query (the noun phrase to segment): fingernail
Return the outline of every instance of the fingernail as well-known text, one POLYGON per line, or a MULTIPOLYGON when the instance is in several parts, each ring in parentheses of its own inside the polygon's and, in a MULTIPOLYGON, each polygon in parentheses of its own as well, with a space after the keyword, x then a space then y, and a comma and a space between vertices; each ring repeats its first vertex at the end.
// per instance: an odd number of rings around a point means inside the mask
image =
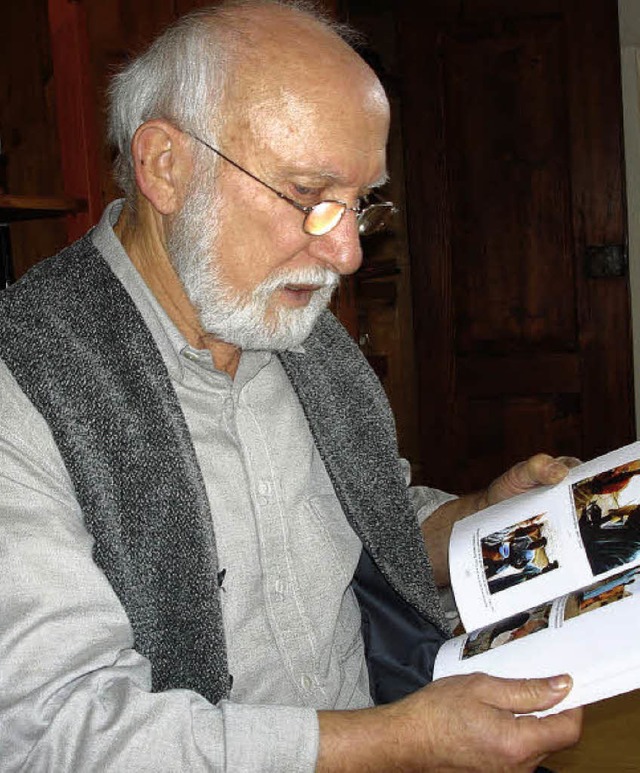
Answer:
POLYGON ((572 685, 572 680, 570 676, 566 675, 561 675, 552 677, 548 680, 550 687, 555 691, 564 692, 568 690, 572 685))
POLYGON ((549 469, 550 473, 554 476, 563 475, 566 473, 566 467, 558 462, 555 462, 550 465, 549 469))

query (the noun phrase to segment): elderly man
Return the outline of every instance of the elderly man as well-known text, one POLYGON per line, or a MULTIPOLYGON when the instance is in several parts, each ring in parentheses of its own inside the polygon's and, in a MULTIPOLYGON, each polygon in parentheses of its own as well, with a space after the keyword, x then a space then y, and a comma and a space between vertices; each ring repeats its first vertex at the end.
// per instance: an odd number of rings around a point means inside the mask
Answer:
POLYGON ((117 172, 127 198, 108 207, 99 225, 82 240, 38 267, 1 297, 0 493, 1 501, 0 747, 3 771, 195 771, 530 770, 548 753, 577 740, 579 711, 544 718, 521 715, 553 706, 570 690, 570 678, 508 682, 479 675, 429 682, 435 651, 448 634, 416 517, 417 504, 437 577, 446 576, 446 544, 452 520, 540 482, 551 482, 565 475, 565 465, 542 455, 509 471, 482 493, 457 499, 429 489, 407 490, 395 444, 393 424, 382 390, 346 333, 325 308, 340 275, 355 271, 362 260, 358 236, 380 212, 367 207, 367 196, 386 179, 387 99, 375 75, 331 26, 304 9, 268 2, 230 4, 184 18, 116 78, 112 91, 111 135, 120 152, 117 172))

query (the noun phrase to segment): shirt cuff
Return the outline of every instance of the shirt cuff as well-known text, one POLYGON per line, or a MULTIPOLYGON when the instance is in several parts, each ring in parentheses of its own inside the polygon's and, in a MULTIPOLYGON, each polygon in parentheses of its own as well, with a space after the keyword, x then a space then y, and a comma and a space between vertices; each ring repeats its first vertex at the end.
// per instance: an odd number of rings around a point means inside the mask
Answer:
POLYGON ((458 497, 438 489, 423 487, 411 487, 408 491, 411 500, 415 511, 419 527, 444 503, 457 499, 458 497))
POLYGON ((223 700, 218 705, 223 715, 227 753, 226 770, 247 773, 313 773, 316 766, 319 744, 319 725, 316 711, 311 708, 300 708, 272 705, 257 705, 237 704, 223 700))
POLYGON ((409 460, 400 457, 399 461, 401 474, 403 475, 407 488, 408 494, 418 521, 419 527, 425 521, 444 503, 458 498, 458 497, 438 489, 422 486, 411 486, 411 466, 409 460))

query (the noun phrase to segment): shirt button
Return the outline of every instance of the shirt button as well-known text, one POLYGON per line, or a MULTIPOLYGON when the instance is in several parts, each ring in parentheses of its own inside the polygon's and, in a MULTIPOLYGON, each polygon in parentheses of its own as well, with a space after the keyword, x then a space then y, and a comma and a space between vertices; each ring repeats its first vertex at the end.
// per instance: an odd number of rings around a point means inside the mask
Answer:
POLYGON ((197 352, 192 350, 187 347, 184 347, 181 352, 182 356, 189 360, 193 362, 199 362, 199 356, 197 352))
POLYGON ((271 492, 271 486, 268 481, 263 481, 258 482, 258 500, 259 504, 265 506, 269 504, 269 500, 271 492))
POLYGON ((263 480, 258 483, 258 490, 259 494, 263 496, 267 496, 271 491, 271 487, 268 481, 263 480))
POLYGON ((310 690, 313 684, 313 680, 312 679, 309 675, 306 674, 302 675, 300 682, 304 690, 310 690))

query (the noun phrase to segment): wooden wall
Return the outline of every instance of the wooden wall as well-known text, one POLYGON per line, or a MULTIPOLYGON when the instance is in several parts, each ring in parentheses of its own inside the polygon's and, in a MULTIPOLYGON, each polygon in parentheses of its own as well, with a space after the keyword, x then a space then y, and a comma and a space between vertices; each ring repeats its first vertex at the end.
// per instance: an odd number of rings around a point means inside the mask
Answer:
MULTIPOLYGON (((46 0, 21 0, 4 4, 0 29, 0 139, 8 160, 7 185, 8 192, 27 195, 38 194, 61 195, 63 191, 55 114, 54 88, 46 0)), ((15 273, 18 277, 30 266, 44 256, 56 252, 66 241, 65 221, 57 219, 12 224, 11 233, 15 273)))

